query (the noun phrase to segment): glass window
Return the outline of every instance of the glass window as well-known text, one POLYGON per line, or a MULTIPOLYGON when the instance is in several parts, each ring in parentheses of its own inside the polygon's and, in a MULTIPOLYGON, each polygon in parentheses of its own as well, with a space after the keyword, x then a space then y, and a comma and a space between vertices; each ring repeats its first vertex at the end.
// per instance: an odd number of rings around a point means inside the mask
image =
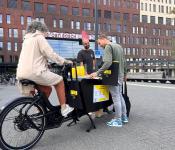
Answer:
POLYGON ((0 7, 4 6, 3 5, 3 0, 0 0, 0 7))
POLYGON ((10 52, 11 48, 11 42, 7 42, 7 50, 9 50, 10 52))
POLYGON ((79 31, 80 27, 80 22, 78 20, 76 23, 76 29, 78 29, 79 31))
POLYGON ((153 12, 156 12, 156 4, 153 4, 153 12))
POLYGON ((158 24, 163 24, 163 17, 158 17, 158 24))
POLYGON ((4 56, 0 56, 0 63, 3 63, 4 61, 4 56))
POLYGON ((21 16, 20 19, 21 25, 24 25, 24 16, 21 16))
MULTIPOLYGON (((79 41, 75 41, 63 40, 53 40, 49 39, 48 41, 49 43, 55 51, 57 53, 61 56, 65 58, 76 58, 79 51, 80 50, 82 49, 82 45, 79 45, 79 41)), ((90 42, 90 46, 93 47, 94 47, 94 42, 90 42)))
MULTIPOLYGON (((98 18, 102 17, 101 16, 101 10, 98 10, 98 18)), ((93 17, 95 17, 95 10, 93 8, 93 17)))
POLYGON ((18 43, 16 41, 14 47, 15 45, 15 51, 17 51, 18 47, 18 43))
POLYGON ((3 23, 3 18, 1 13, 0 16, 0 23, 3 23))
POLYGON ((32 17, 28 16, 27 19, 27 24, 31 23, 32 19, 32 17))
POLYGON ((73 7, 72 10, 72 15, 75 16, 79 16, 79 8, 73 7))
POLYGON ((110 20, 111 16, 111 11, 105 10, 104 11, 104 18, 109 18, 110 20))
POLYGON ((23 10, 31 10, 31 6, 30 1, 26 0, 22 1, 22 6, 23 10))
POLYGON ((40 20, 38 21, 44 22, 42 23, 46 22, 43 20, 46 20, 42 17, 38 19, 40 20))
POLYGON ((82 10, 82 15, 85 16, 90 16, 90 9, 84 8, 82 10))
POLYGON ((139 20, 139 15, 135 14, 133 14, 132 17, 132 23, 137 23, 139 20))
POLYGON ((166 25, 171 25, 171 18, 166 18, 166 25))
POLYGON ((6 23, 9 24, 11 23, 11 17, 12 16, 8 15, 6 17, 6 23))
POLYGON ((56 19, 53 19, 53 27, 56 28, 56 21, 57 23, 56 19))
POLYGON ((3 42, 1 40, 0 45, 0 51, 3 50, 3 42))
POLYGON ((56 5, 52 4, 48 4, 48 12, 51 13, 55 13, 56 11, 56 5))
POLYGON ((18 29, 14 29, 13 32, 14 30, 14 38, 18 38, 18 29))
POLYGON ((123 27, 123 32, 126 33, 127 33, 127 26, 125 24, 123 27))
POLYGON ((35 11, 38 12, 42 12, 43 10, 43 3, 34 2, 36 3, 34 3, 35 11))
POLYGON ((111 30, 111 24, 104 23, 104 31, 110 32, 111 30))
POLYGON ((63 20, 59 20, 59 28, 63 28, 63 20))
POLYGON ((71 21, 71 29, 74 29, 74 21, 71 21))
POLYGON ((155 23, 155 16, 150 16, 150 23, 156 24, 155 23))
POLYGON ((128 13, 124 13, 123 15, 123 19, 124 23, 128 22, 129 20, 129 14, 128 13))
POLYGON ((17 0, 8 0, 7 3, 7 7, 10 8, 17 8, 17 0))
POLYGON ((12 35, 12 29, 8 29, 8 37, 10 37, 11 39, 12 35))
POLYGON ((0 37, 1 37, 5 36, 3 34, 3 28, 0 28, 0 37))
POLYGON ((67 15, 68 13, 68 7, 66 6, 60 6, 60 14, 63 15, 67 15))
POLYGON ((121 14, 119 12, 115 12, 117 13, 114 13, 114 17, 118 23, 119 21, 120 23, 121 14))
POLYGON ((121 25, 119 24, 117 24, 117 32, 121 32, 121 25))
POLYGON ((142 15, 142 21, 143 23, 147 23, 147 15, 142 15))

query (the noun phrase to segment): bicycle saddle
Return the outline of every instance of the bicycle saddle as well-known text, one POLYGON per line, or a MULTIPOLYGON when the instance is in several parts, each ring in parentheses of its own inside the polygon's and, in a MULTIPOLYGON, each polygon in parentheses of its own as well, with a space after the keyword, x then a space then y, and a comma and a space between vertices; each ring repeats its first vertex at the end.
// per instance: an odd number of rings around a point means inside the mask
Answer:
POLYGON ((19 81, 21 84, 25 86, 30 85, 37 85, 35 82, 27 79, 23 79, 19 81))

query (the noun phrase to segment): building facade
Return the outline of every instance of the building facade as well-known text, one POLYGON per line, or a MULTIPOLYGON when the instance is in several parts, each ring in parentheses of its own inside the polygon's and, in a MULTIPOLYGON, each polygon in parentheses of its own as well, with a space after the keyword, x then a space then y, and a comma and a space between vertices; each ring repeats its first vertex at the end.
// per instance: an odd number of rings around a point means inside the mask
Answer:
MULTIPOLYGON (((175 0, 97 0, 98 4, 98 25, 99 33, 104 33, 108 35, 113 42, 117 42, 123 46, 128 64, 128 72, 153 72, 162 70, 166 70, 173 75, 173 63, 172 58, 173 42, 175 35, 175 31, 174 27, 175 21, 175 15, 170 14, 171 10, 175 7, 175 0)), ((64 39, 73 39, 77 35, 81 35, 81 31, 84 30, 88 32, 88 34, 93 35, 95 34, 95 11, 94 0, 63 0, 65 1, 57 0, 1 0, 0 3, 0 63, 15 63, 18 61, 26 26, 34 19, 40 20, 45 22, 49 28, 50 33, 64 34, 64 39)), ((69 56, 76 57, 79 47, 75 47, 76 51, 72 50, 72 54, 69 56)))

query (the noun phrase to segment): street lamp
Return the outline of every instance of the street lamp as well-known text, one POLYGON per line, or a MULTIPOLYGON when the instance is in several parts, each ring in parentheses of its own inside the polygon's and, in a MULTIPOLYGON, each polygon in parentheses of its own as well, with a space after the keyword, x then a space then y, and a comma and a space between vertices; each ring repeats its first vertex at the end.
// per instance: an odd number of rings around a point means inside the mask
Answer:
POLYGON ((98 37, 98 2, 97 1, 99 0, 94 0, 95 7, 94 12, 95 10, 95 51, 98 50, 98 45, 97 41, 98 37))

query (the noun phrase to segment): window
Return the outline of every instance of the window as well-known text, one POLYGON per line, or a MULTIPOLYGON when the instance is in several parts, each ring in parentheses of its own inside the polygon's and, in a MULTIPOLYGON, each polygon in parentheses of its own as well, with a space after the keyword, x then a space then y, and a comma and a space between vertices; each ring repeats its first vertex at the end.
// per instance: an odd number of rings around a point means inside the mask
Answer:
POLYGON ((163 17, 158 17, 158 24, 163 24, 163 17))
POLYGON ((121 32, 121 25, 119 24, 117 24, 117 30, 116 28, 117 32, 121 32))
POLYGON ((18 38, 18 29, 14 29, 13 32, 14 30, 14 38, 18 38))
POLYGON ((74 29, 74 21, 71 21, 71 29, 74 29))
POLYGON ((111 24, 105 23, 104 24, 104 31, 110 32, 111 30, 111 24))
POLYGON ((7 50, 9 50, 10 52, 11 48, 11 42, 7 42, 7 50))
POLYGON ((127 26, 125 24, 123 27, 123 32, 126 33, 127 33, 127 26))
POLYGON ((42 17, 38 19, 40 20, 38 21, 41 21, 42 23, 46 22, 43 20, 46 20, 42 17))
POLYGON ((74 7, 73 9, 72 7, 72 15, 75 16, 79 16, 79 8, 74 7))
POLYGON ((161 13, 164 13, 164 6, 161 6, 161 13))
POLYGON ((7 7, 10 8, 17 8, 17 0, 8 0, 7 3, 7 7))
POLYGON ((53 27, 56 28, 56 21, 57 23, 56 19, 53 19, 53 27))
POLYGON ((3 42, 0 42, 0 51, 3 50, 3 42))
POLYGON ((5 36, 3 34, 3 28, 0 28, 0 37, 1 37, 5 36))
POLYGON ((142 21, 143 23, 147 23, 147 15, 142 15, 142 21))
POLYGON ((48 12, 51 13, 55 13, 56 11, 56 5, 52 4, 48 4, 48 12))
POLYGON ((78 29, 79 31, 80 27, 80 22, 78 20, 76 23, 76 29, 78 29))
POLYGON ((27 18, 27 24, 31 23, 32 19, 29 15, 27 18))
POLYGON ((21 16, 20 19, 21 25, 24 25, 24 16, 21 16))
MULTIPOLYGON (((101 16, 101 10, 98 10, 98 18, 102 17, 101 16)), ((95 17, 95 10, 93 10, 93 17, 95 17)))
POLYGON ((0 23, 3 23, 3 18, 1 13, 0 16, 0 23))
POLYGON ((129 14, 128 13, 124 13, 123 15, 123 19, 124 23, 128 22, 129 20, 129 14))
POLYGON ((66 6, 60 6, 60 14, 63 15, 67 15, 68 13, 68 7, 66 6))
POLYGON ((104 18, 109 18, 110 20, 111 16, 111 11, 105 10, 104 11, 104 18))
POLYGON ((13 43, 16 45, 14 45, 15 47, 15 51, 17 51, 18 47, 18 43, 17 42, 13 43))
POLYGON ((0 0, 0 7, 3 7, 3 2, 4 1, 0 0))
POLYGON ((133 14, 132 19, 132 23, 137 23, 139 20, 139 15, 135 14, 133 14))
POLYGON ((12 29, 8 29, 8 37, 11 38, 12 36, 12 29))
POLYGON ((59 20, 59 28, 63 28, 63 20, 59 20))
POLYGON ((156 24, 155 23, 155 16, 150 16, 150 23, 156 24))
POLYGON ((41 3, 35 2, 34 4, 34 8, 36 12, 42 12, 43 10, 43 4, 41 3))
POLYGON ((23 10, 31 10, 31 6, 30 1, 26 0, 22 1, 22 6, 23 10))
POLYGON ((0 63, 3 63, 4 61, 4 56, 0 56, 0 63))
POLYGON ((91 23, 87 22, 84 22, 84 30, 91 30, 91 23))
POLYGON ((83 8, 82 11, 82 15, 85 16, 90 16, 90 10, 86 8, 83 8))
POLYGON ((171 25, 171 18, 166 18, 166 25, 171 25))
POLYGON ((120 21, 121 16, 119 12, 115 12, 117 13, 114 13, 114 18, 115 18, 117 22, 121 22, 120 21))
POLYGON ((6 17, 6 23, 9 24, 11 23, 11 17, 12 16, 8 15, 6 17))
POLYGON ((153 4, 153 12, 156 12, 156 4, 153 4))

